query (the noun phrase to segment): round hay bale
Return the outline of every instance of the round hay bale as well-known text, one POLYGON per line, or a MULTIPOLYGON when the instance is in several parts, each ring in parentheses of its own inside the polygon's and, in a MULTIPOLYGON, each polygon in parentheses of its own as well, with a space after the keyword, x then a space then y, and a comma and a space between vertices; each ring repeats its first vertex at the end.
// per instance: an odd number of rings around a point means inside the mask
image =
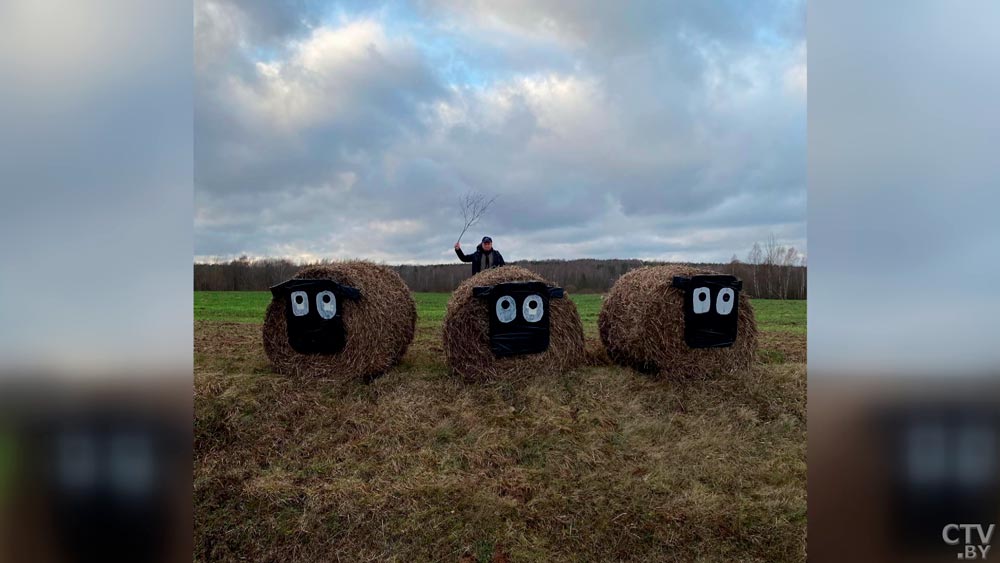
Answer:
POLYGON ((274 297, 268 307, 263 328, 263 339, 265 351, 276 371, 285 374, 344 379, 367 379, 385 372, 402 358, 414 337, 416 318, 416 306, 408 287, 396 271, 365 261, 347 261, 303 268, 294 276, 292 280, 329 280, 360 290, 360 298, 338 300, 337 304, 343 325, 344 339, 341 349, 335 353, 300 353, 293 348, 289 341, 286 318, 287 310, 291 305, 290 300, 274 297))
POLYGON ((672 286, 673 276, 718 275, 718 272, 679 265, 665 265, 632 270, 621 276, 604 299, 598 322, 601 339, 612 361, 645 372, 655 372, 678 377, 698 377, 744 370, 754 362, 758 339, 758 332, 752 307, 746 294, 741 291, 739 297, 736 339, 732 346, 713 348, 690 348, 685 340, 684 290, 672 286))
POLYGON ((544 352, 502 357, 496 356, 490 348, 490 309, 486 300, 473 296, 473 287, 495 285, 508 282, 535 281, 554 286, 551 282, 524 268, 516 266, 504 266, 481 272, 464 281, 453 293, 448 303, 443 325, 443 344, 448 364, 452 371, 469 380, 488 380, 498 378, 513 378, 540 373, 563 372, 578 366, 583 358, 584 346, 583 328, 576 306, 566 293, 563 297, 549 299, 549 346, 544 352))

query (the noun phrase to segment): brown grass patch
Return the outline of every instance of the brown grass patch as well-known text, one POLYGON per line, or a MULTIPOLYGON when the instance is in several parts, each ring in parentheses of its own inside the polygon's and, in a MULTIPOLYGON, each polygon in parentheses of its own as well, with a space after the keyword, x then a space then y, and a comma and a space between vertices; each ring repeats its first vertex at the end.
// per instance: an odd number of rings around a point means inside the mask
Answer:
POLYGON ((586 365, 591 366, 608 366, 614 364, 609 356, 605 347, 599 338, 591 338, 587 337, 585 341, 584 352, 584 360, 586 365))
POLYGON ((561 373, 542 371, 531 378, 471 384, 448 374, 437 327, 421 330, 400 365, 369 383, 272 375, 259 343, 259 327, 203 322, 195 325, 194 523, 195 559, 202 561, 688 561, 699 560, 804 561, 805 555, 806 490, 805 364, 767 364, 738 374, 680 382, 647 378, 616 366, 587 367, 561 373))
POLYGON ((760 347, 759 354, 766 363, 805 363, 807 359, 807 338, 805 334, 782 331, 769 331, 760 333, 760 347))

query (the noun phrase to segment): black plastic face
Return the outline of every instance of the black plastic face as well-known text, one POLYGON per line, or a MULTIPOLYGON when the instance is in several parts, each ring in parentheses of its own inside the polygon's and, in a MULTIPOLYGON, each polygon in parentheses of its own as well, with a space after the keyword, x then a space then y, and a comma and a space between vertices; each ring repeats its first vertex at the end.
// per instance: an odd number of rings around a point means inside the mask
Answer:
POLYGON ((68 561, 91 562, 152 562, 161 559, 171 512, 171 475, 181 468, 183 436, 174 436, 170 427, 152 417, 102 409, 94 412, 68 413, 65 418, 41 423, 32 442, 32 450, 41 463, 43 481, 38 500, 51 511, 56 534, 56 546, 68 561))
POLYGON ((475 287, 472 294, 487 301, 490 318, 490 341, 491 349, 496 356, 500 357, 539 353, 546 351, 549 345, 550 312, 549 303, 550 298, 562 298, 563 288, 551 287, 541 282, 509 282, 487 287, 475 287))
POLYGON ((673 280, 673 286, 684 290, 685 341, 690 348, 731 347, 735 342, 737 334, 739 293, 743 284, 737 277, 726 275, 699 275, 688 278, 676 276, 673 280))
MULTIPOLYGON (((956 551, 961 552, 964 545, 945 545, 941 541, 946 525, 960 523, 981 524, 984 531, 997 520, 997 507, 1000 503, 1000 481, 996 469, 1000 462, 1000 422, 994 404, 987 402, 952 401, 942 399, 894 406, 878 413, 873 455, 884 457, 878 465, 884 472, 879 478, 887 483, 892 532, 899 545, 926 551, 928 547, 944 548, 944 554, 954 561, 956 551)), ((946 532, 955 538, 963 536, 963 529, 946 532)), ((972 538, 979 539, 974 531, 972 538)))
POLYGON ((284 302, 289 345, 296 351, 303 354, 322 354, 327 355, 339 353, 346 343, 346 335, 341 312, 345 301, 360 299, 360 290, 326 279, 293 279, 271 288, 272 295, 284 302))

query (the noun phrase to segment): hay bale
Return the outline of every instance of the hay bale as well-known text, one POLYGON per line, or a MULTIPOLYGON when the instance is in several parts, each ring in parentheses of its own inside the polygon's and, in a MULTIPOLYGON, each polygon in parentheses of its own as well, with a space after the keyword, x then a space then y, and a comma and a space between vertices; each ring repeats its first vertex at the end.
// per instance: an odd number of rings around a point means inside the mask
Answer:
POLYGON ((583 358, 584 342, 582 323, 575 305, 567 295, 549 300, 549 346, 545 352, 504 357, 498 357, 491 349, 489 332, 491 311, 486 300, 473 295, 473 287, 492 286, 506 282, 535 281, 555 285, 530 271, 519 266, 504 266, 481 272, 463 282, 453 293, 448 303, 443 325, 443 342, 447 362, 452 371, 469 380, 486 380, 498 378, 513 378, 541 373, 563 372, 578 366, 583 358))
POLYGON ((646 372, 658 372, 668 375, 681 377, 690 376, 699 377, 748 369, 754 361, 759 337, 752 307, 746 294, 741 291, 739 297, 736 340, 730 347, 706 348, 690 348, 685 340, 684 290, 672 286, 673 276, 715 275, 719 273, 680 265, 666 265, 635 269, 621 276, 604 299, 598 322, 601 340, 613 361, 646 372))
POLYGON ((292 306, 290 300, 274 297, 267 310, 263 330, 264 349, 276 372, 287 374, 344 379, 366 379, 385 372, 402 358, 414 337, 416 318, 416 306, 408 288, 400 276, 391 269, 365 261, 348 261, 304 268, 294 276, 292 280, 325 279, 360 290, 360 298, 338 300, 337 304, 346 339, 337 353, 299 353, 289 343, 285 310, 292 306))

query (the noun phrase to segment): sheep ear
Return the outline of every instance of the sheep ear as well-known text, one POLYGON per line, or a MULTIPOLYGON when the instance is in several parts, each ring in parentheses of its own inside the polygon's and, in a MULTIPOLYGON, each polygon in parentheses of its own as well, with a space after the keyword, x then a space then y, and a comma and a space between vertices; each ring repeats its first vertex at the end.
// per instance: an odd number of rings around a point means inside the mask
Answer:
POLYGON ((681 289, 685 289, 689 287, 691 280, 690 278, 681 276, 674 276, 672 280, 672 286, 681 289))
POLYGON ((269 287, 273 297, 281 297, 285 295, 288 291, 289 286, 298 280, 293 279, 289 279, 279 284, 269 287))
POLYGON ((489 296, 493 290, 495 286, 478 286, 473 288, 472 292, 474 297, 479 298, 484 298, 489 296))
POLYGON ((548 286, 548 293, 550 298, 563 298, 565 294, 564 289, 565 288, 559 287, 548 286))
POLYGON ((344 297, 355 301, 361 299, 361 293, 359 289, 353 287, 337 284, 338 293, 339 293, 344 297))

